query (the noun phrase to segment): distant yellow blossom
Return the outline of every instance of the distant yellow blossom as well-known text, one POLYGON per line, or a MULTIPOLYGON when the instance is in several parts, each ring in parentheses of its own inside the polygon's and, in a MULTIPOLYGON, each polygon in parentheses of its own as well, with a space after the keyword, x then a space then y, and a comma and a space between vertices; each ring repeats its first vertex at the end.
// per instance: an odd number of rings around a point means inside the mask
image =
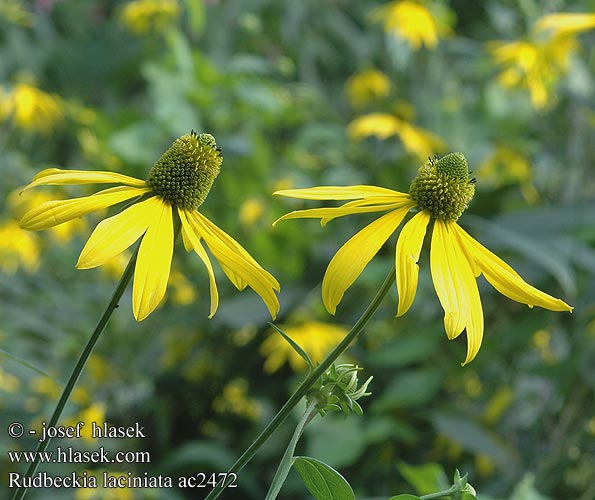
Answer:
POLYGON ((10 89, 0 88, 0 121, 11 120, 15 128, 28 132, 48 134, 63 120, 62 101, 59 96, 47 93, 32 85, 25 83, 17 83, 10 89))
POLYGON ((499 146, 483 161, 477 171, 478 175, 486 185, 497 188, 512 184, 518 184, 524 197, 527 202, 533 204, 538 201, 538 193, 533 183, 533 169, 528 159, 523 155, 506 146, 499 146))
POLYGON ((138 35, 147 34, 151 32, 158 32, 162 31, 173 23, 180 16, 180 4, 175 0, 135 0, 125 5, 121 13, 121 21, 128 30, 138 35))
POLYGON ((38 266, 40 255, 40 247, 39 238, 35 235, 21 229, 17 221, 11 220, 0 223, 0 269, 7 274, 14 274, 21 267, 29 272, 35 271, 38 266))
POLYGON ((544 108, 555 100, 554 88, 560 77, 567 72, 571 55, 579 48, 577 37, 581 32, 595 28, 595 14, 580 14, 558 13, 545 16, 536 21, 527 39, 508 42, 492 42, 488 44, 488 48, 495 62, 503 68, 497 79, 501 85, 507 88, 520 88, 528 90, 533 106, 539 110, 544 108))
POLYGON ((354 139, 361 139, 372 136, 378 137, 380 139, 386 139, 393 135, 398 135, 408 153, 415 155, 423 160, 445 149, 445 144, 440 137, 424 129, 411 124, 407 121, 390 114, 384 113, 372 113, 358 117, 349 124, 348 131, 349 136, 354 139))
POLYGON ((256 400, 248 396, 248 382, 244 379, 236 379, 229 382, 224 388, 222 394, 215 398, 213 405, 214 410, 220 413, 230 413, 252 420, 256 420, 262 413, 262 407, 256 400))
POLYGON ((431 10, 420 2, 408 0, 396 0, 379 7, 372 11, 372 19, 383 23, 385 31, 405 40, 413 50, 418 50, 423 46, 432 49, 436 47, 440 37, 448 34, 450 30, 448 26, 434 15, 431 10))
MULTIPOLYGON (((42 204, 54 199, 49 193, 37 191, 28 191, 22 192, 15 190, 8 195, 7 200, 7 204, 14 217, 19 219, 28 211, 34 207, 42 204)), ((49 231, 52 237, 60 243, 64 243, 68 242, 79 232, 87 230, 88 226, 87 222, 81 218, 77 218, 60 225, 50 228, 49 231)))
POLYGON ((195 301, 197 293, 194 287, 184 274, 175 268, 171 270, 168 283, 168 287, 171 287, 171 292, 169 298, 175 305, 188 305, 195 301))
POLYGON ((76 426, 78 422, 83 422, 85 425, 80 428, 81 430, 80 437, 87 442, 94 440, 92 433, 92 422, 94 422, 98 425, 102 425, 106 417, 106 405, 102 402, 95 402, 83 409, 78 413, 65 421, 65 426, 76 426))
POLYGON ((0 366, 0 391, 11 393, 17 392, 20 388, 21 383, 19 379, 14 375, 10 373, 6 372, 0 366))
POLYGON ((32 25, 33 14, 27 10, 25 8, 21 0, 2 0, 0 3, 0 18, 2 18, 13 24, 28 27, 32 25))
POLYGON ((595 28, 595 13, 554 13, 541 17, 536 23, 536 29, 540 31, 550 31, 555 36, 564 36, 569 35, 573 36, 585 31, 595 28))
MULTIPOLYGON (((41 376, 33 379, 30 383, 30 389, 35 393, 41 395, 46 396, 50 399, 55 399, 59 398, 62 390, 62 387, 53 379, 46 376, 41 376)), ((79 386, 74 389, 71 401, 78 404, 86 404, 89 400, 89 395, 87 391, 79 386)))
POLYGON ((248 198, 241 206, 239 212, 239 219, 241 223, 244 227, 249 228, 253 227, 258 221, 262 219, 263 214, 265 210, 265 205, 262 200, 255 198, 248 198))
POLYGON ((346 83, 346 93, 350 103, 353 108, 361 108, 377 99, 381 99, 385 97, 389 94, 391 88, 391 84, 390 80, 386 74, 378 70, 370 69, 355 74, 348 79, 346 83))
MULTIPOLYGON (((341 326, 314 321, 310 321, 297 326, 281 326, 282 330, 299 345, 310 357, 314 364, 323 360, 330 350, 342 340, 347 333, 347 329, 341 326)), ((266 358, 264 365, 264 372, 272 373, 280 369, 285 363, 289 363, 292 369, 297 372, 306 369, 307 365, 301 357, 281 335, 274 331, 261 345, 260 353, 266 358)))

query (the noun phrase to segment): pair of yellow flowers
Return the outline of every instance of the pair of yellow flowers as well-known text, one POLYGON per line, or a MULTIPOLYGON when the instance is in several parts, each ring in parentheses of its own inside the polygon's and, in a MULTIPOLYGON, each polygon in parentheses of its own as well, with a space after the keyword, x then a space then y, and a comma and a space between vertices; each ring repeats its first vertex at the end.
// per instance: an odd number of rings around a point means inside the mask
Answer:
MULTIPOLYGON (((454 339, 466 329, 468 344, 466 364, 475 357, 480 347, 484 329, 482 306, 475 278, 481 274, 502 294, 518 302, 557 311, 571 311, 573 307, 527 284, 511 267, 465 232, 456 222, 474 195, 474 179, 470 179, 466 161, 461 153, 452 153, 440 159, 428 160, 420 169, 407 194, 380 187, 363 185, 343 187, 330 186, 278 191, 277 195, 310 200, 351 200, 340 206, 299 210, 285 215, 276 221, 295 218, 318 218, 323 226, 336 217, 360 213, 387 212, 349 239, 332 258, 323 279, 322 298, 328 312, 333 315, 345 292, 357 278, 371 259, 401 224, 409 212, 417 211, 402 228, 396 247, 396 281, 399 299, 397 317, 405 314, 413 302, 418 282, 418 260, 428 227, 433 225, 430 250, 430 268, 435 289, 445 313, 444 324, 448 339, 454 339)), ((101 183, 118 185, 85 197, 45 202, 27 212, 21 220, 21 227, 30 230, 42 230, 131 199, 132 204, 119 213, 100 222, 90 236, 79 257, 76 268, 85 269, 99 266, 128 248, 141 237, 134 274, 132 302, 134 316, 139 322, 147 317, 163 299, 168 281, 176 233, 180 231, 186 251, 195 251, 207 269, 210 286, 210 318, 216 313, 219 299, 212 264, 202 242, 206 245, 232 283, 241 291, 248 285, 261 297, 274 319, 280 309, 277 293, 281 287, 276 279, 258 264, 241 245, 198 211, 219 172, 223 157, 211 134, 197 134, 193 131, 177 139, 152 168, 146 181, 113 172, 48 169, 41 171, 25 189, 46 185, 90 184, 101 183)))

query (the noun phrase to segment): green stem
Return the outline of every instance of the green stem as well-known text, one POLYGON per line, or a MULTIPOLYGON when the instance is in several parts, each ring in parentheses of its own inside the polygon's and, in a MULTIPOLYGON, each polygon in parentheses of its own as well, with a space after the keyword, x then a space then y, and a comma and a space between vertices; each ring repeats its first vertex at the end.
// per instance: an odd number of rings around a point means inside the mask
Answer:
POLYGON ((420 498, 424 500, 431 500, 439 498, 447 497, 451 498, 452 494, 459 492, 460 494, 460 491, 455 484, 447 490, 440 492, 423 495, 420 498))
MULTIPOLYGON (((137 246, 115 290, 109 303, 81 354, 69 378, 47 426, 52 427, 56 426, 64 408, 78 380, 83 369, 95 346, 100 336, 108 322, 114 310, 118 307, 118 303, 122 296, 132 277, 139 247, 137 246)), ((37 446, 35 459, 28 468, 25 474, 26 478, 34 475, 40 463, 40 456, 47 448, 51 439, 47 438, 37 446)), ((26 495, 27 491, 27 487, 21 487, 16 490, 11 500, 22 500, 26 495)))
POLYGON ((317 402, 316 400, 312 400, 298 423, 280 463, 273 479, 269 490, 266 496, 265 500, 275 500, 277 497, 287 477, 292 466, 293 458, 297 443, 303 432, 305 427, 317 414, 316 406, 317 402))
POLYGON ((220 481, 204 500, 213 500, 219 497, 228 482, 248 463, 261 447, 275 431, 286 419, 294 408, 308 392, 313 385, 334 362, 350 345, 361 332, 378 308, 394 282, 395 270, 394 265, 375 297, 345 337, 325 359, 310 373, 271 421, 248 448, 244 452, 228 471, 225 480, 220 481))

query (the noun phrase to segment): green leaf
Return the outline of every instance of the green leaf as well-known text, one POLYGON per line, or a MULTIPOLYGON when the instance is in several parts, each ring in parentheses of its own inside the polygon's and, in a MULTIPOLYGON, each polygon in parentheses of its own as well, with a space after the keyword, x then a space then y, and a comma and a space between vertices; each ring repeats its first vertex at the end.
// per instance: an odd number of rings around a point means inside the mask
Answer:
POLYGON ((205 23, 205 10, 203 1, 190 0, 186 0, 185 3, 186 9, 188 13, 189 23, 191 30, 194 35, 198 35, 202 34, 204 29, 205 23))
POLYGON ((274 324, 270 322, 267 323, 280 334, 283 336, 283 337, 290 345, 304 360, 307 364, 311 371, 314 367, 314 366, 308 354, 290 337, 274 324))
POLYGON ((47 378, 55 382, 59 385, 63 384, 56 379, 37 367, 23 359, 16 356, 0 348, 0 357, 5 357, 14 361, 29 369, 30 369, 47 378))
POLYGON ((426 495, 438 491, 442 491, 448 489, 450 485, 446 475, 442 467, 435 463, 429 463, 417 466, 411 465, 402 462, 397 465, 398 470, 405 479, 414 489, 420 495, 426 495))
POLYGON ((305 485, 316 500, 355 500, 355 496, 350 486, 343 476, 325 463, 309 457, 295 457, 294 463, 294 467, 304 482, 305 485))
POLYGON ((389 498, 388 500, 421 500, 420 497, 408 494, 402 494, 400 495, 394 496, 389 498))

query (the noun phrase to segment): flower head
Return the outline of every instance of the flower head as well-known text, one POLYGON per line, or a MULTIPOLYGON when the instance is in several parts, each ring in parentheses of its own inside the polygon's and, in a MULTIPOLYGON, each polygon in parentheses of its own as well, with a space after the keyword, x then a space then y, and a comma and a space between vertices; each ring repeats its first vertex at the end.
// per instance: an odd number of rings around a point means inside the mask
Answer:
POLYGON ((176 0, 135 0, 126 4, 121 13, 121 21, 128 30, 139 35, 162 31, 173 23, 180 16, 180 6, 176 0))
POLYGON ((505 88, 524 88, 528 90, 533 106, 539 110, 544 108, 555 99, 554 88, 560 77, 567 71, 571 56, 578 49, 579 45, 577 37, 582 32, 595 28, 595 14, 571 13, 554 13, 542 17, 535 22, 527 39, 508 42, 492 42, 487 46, 495 62, 503 68, 498 77, 498 82, 505 88))
POLYGON ((390 80, 386 74, 378 70, 373 69, 369 69, 358 73, 350 77, 346 84, 346 93, 352 107, 357 108, 361 108, 377 99, 384 98, 389 94, 391 86, 390 80))
POLYGON ((447 25, 440 21, 426 6, 419 2, 410 0, 395 0, 372 10, 372 20, 384 22, 384 28, 387 33, 391 33, 403 39, 415 50, 419 50, 422 45, 430 49, 436 48, 440 36, 450 31, 447 25))
POLYGON ((329 264, 322 283, 322 299, 328 311, 333 315, 346 290, 350 287, 373 257, 401 224, 411 210, 417 210, 401 230, 396 247, 396 282, 399 298, 397 316, 405 314, 412 305, 416 293, 419 269, 418 262, 426 232, 431 227, 430 268, 434 287, 444 311, 444 326, 449 339, 457 338, 465 329, 467 334, 467 355, 464 363, 468 363, 476 356, 481 344, 484 327, 482 307, 476 280, 481 273, 491 285, 502 294, 515 301, 556 311, 572 311, 572 306, 529 285, 507 264, 464 231, 457 222, 473 197, 475 179, 470 179, 465 157, 460 153, 451 153, 443 157, 426 161, 420 168, 408 194, 379 187, 363 185, 343 187, 330 186, 278 191, 277 195, 310 200, 351 200, 341 206, 300 210, 285 215, 276 221, 298 218, 319 218, 323 226, 334 218, 357 213, 388 212, 357 233, 340 248, 329 264))
POLYGON ((31 84, 22 82, 14 85, 11 90, 0 89, 0 120, 12 120, 14 127, 29 132, 37 132, 43 134, 49 134, 64 118, 62 100, 56 95, 47 93, 31 84))
POLYGON ((357 400, 372 394, 366 390, 374 377, 370 377, 359 387, 358 373, 364 369, 354 364, 339 364, 337 365, 332 365, 320 378, 311 389, 306 396, 308 402, 312 401, 316 402, 316 408, 323 417, 327 411, 342 411, 346 417, 352 411, 360 416, 364 413, 357 400))
POLYGON ((49 169, 39 172, 25 189, 46 185, 105 183, 118 185, 86 197, 46 202, 27 212, 21 220, 21 227, 30 230, 42 230, 128 200, 133 200, 132 204, 119 213, 100 222, 91 235, 82 251, 76 268, 85 269, 100 266, 121 253, 141 238, 134 275, 133 292, 133 313, 138 322, 147 317, 163 299, 166 290, 172 259, 176 227, 180 228, 186 251, 194 250, 205 264, 209 277, 211 298, 210 317, 214 315, 218 306, 218 294, 213 270, 209 257, 202 244, 203 240, 228 277, 240 291, 248 285, 259 294, 274 318, 279 309, 279 302, 274 292, 279 290, 279 283, 251 257, 245 249, 197 210, 204 201, 219 171, 223 158, 211 134, 197 134, 193 132, 177 139, 152 168, 146 181, 113 172, 49 169))
POLYGON ((372 136, 376 137, 383 140, 394 135, 398 136, 407 152, 417 156, 421 159, 426 158, 444 149, 444 143, 438 136, 429 131, 414 125, 407 120, 388 113, 369 113, 356 118, 349 124, 348 133, 351 138, 357 140, 372 136))

